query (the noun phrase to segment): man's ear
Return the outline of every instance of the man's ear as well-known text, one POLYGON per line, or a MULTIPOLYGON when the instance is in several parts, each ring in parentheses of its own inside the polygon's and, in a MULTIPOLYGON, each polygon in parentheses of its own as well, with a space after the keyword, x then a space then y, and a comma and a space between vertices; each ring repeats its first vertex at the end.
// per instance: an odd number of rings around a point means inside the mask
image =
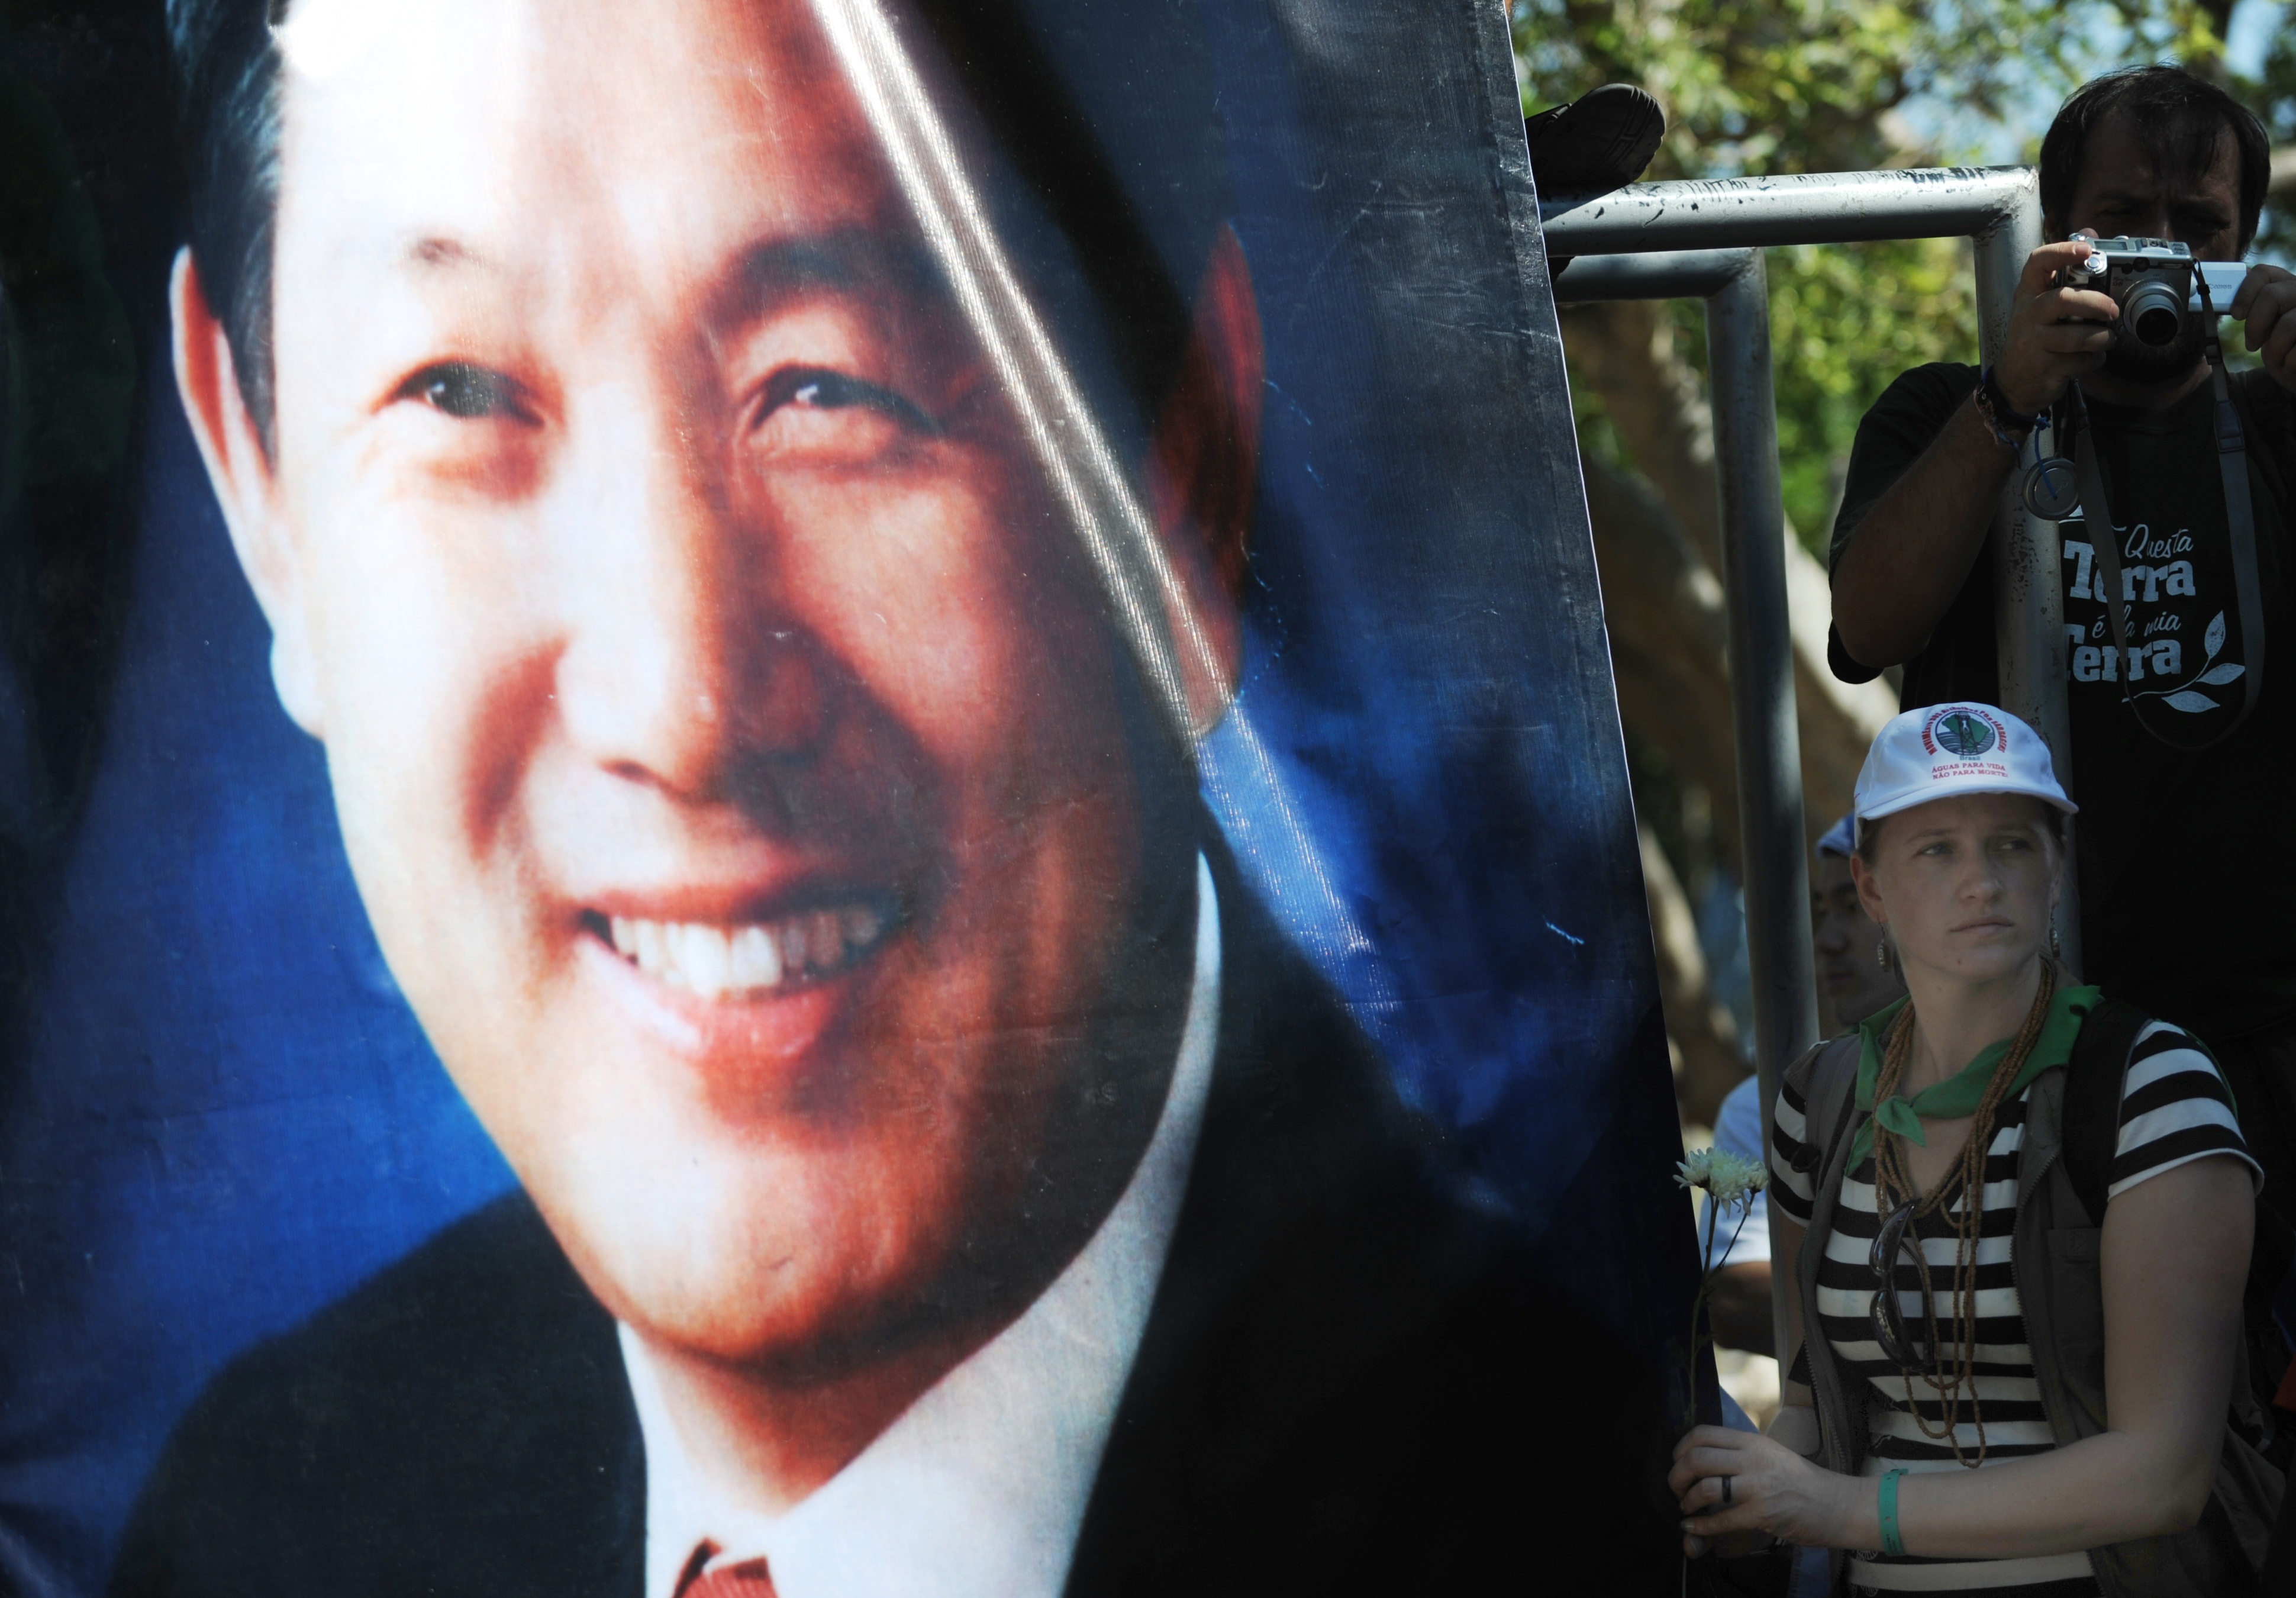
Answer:
POLYGON ((1192 722, 1200 734, 1217 724, 1239 685, 1242 649, 1242 602, 1248 572, 1249 541, 1258 490, 1258 463, 1265 365, 1260 324, 1248 264, 1233 230, 1224 225, 1214 243, 1194 307, 1193 328, 1174 387, 1159 418, 1149 478, 1152 509, 1189 616, 1170 618, 1175 638, 1201 637, 1210 660, 1182 659, 1192 722))
POLYGON ((170 285, 174 365, 179 394, 242 570, 273 630, 272 666, 275 689, 288 715, 313 736, 322 736, 319 701, 305 619, 295 544, 278 504, 276 479, 266 443, 247 408, 226 332, 210 308, 191 250, 185 247, 176 254, 170 285))

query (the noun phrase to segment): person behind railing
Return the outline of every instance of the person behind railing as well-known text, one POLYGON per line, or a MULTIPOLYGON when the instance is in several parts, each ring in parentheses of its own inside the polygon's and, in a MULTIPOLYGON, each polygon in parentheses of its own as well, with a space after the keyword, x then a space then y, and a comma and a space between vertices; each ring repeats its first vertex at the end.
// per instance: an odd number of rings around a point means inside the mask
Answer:
POLYGON ((2288 750, 2296 745, 2296 590, 2289 584, 2296 496, 2296 275, 2272 265, 2251 267, 2226 307, 2234 321, 2188 316, 2180 337, 2157 348, 2124 335, 2114 299, 2060 280, 2092 247, 2079 232, 2181 241, 2198 261, 2238 262, 2253 241, 2270 176, 2267 137, 2256 118, 2216 86, 2174 67, 2151 66, 2102 76, 2067 100, 2041 145, 2038 185, 2047 241, 2028 258, 1993 365, 1928 365, 1898 376, 1860 422, 1833 537, 1833 669, 1857 683, 1903 663, 1902 708, 1999 696, 1992 561, 1980 557, 2001 498, 2044 471, 2043 490, 2085 500, 2062 428, 2046 437, 2054 466, 2042 467, 2039 422, 2080 400, 2114 530, 2100 541, 2097 515, 2058 506, 2066 682, 2070 723, 2070 789, 2083 806, 2078 840, 2080 975, 2206 1039, 2242 1103, 2250 1149, 2264 1170, 2246 1298, 2251 1370, 2260 1397, 2276 1390, 2288 1357, 2269 1307, 2296 1247, 2296 918, 2256 910, 2296 897, 2296 840, 2284 824, 2288 750), (2259 369, 2232 374, 2226 386, 2243 430, 2245 473, 2223 471, 2207 335, 2220 328, 2224 343, 2259 352, 2259 369), (2246 480, 2255 560, 2239 558, 2227 479, 2246 480))
MULTIPOLYGON (((1830 1037, 1857 1023, 1906 993, 1880 929, 1865 913, 1849 862, 1855 848, 1854 817, 1846 815, 1816 842, 1813 856, 1811 886, 1814 942, 1823 1033, 1830 1037)), ((1773 1353, 1771 1255, 1767 1195, 1757 1192, 1734 1237, 1727 1233, 1709 1311, 1717 1345, 1763 1355, 1773 1353)), ((1714 1125, 1714 1146, 1754 1160, 1765 1160, 1758 1078, 1751 1075, 1724 1099, 1714 1125)))
POLYGON ((1744 1553, 1767 1538, 1847 1551, 1850 1588, 2149 1598, 2252 1591, 2282 1482, 2252 1446, 2258 1415, 2240 1368, 2239 1310, 2257 1170, 2218 1069, 2189 1034, 2067 979, 2053 955, 2068 800, 2040 739, 2016 717, 1980 703, 1902 713, 1877 738, 1857 783, 1855 878, 1864 908, 1886 931, 1909 995, 1794 1062, 1783 1080, 1772 1128, 1773 1233, 1794 1363, 1768 1437, 1702 1426, 1681 1440, 1672 1474, 1688 1553, 1744 1553))

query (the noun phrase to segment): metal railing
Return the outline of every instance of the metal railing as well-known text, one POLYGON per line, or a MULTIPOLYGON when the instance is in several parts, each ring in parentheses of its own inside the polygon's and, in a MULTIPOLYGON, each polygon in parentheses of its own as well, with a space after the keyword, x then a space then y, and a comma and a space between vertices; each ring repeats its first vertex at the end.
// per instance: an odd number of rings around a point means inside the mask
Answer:
MULTIPOLYGON (((1816 1039, 1817 1024, 1805 832, 1762 246, 1968 236, 1973 243, 1981 362, 1991 363, 2001 347, 2023 263, 2042 239, 2037 179, 2029 168, 1989 168, 1824 174, 1637 184, 1600 195, 1541 197, 1540 212, 1549 256, 1573 258, 1555 280, 1557 301, 1695 297, 1706 300, 1710 374, 1722 508, 1723 559, 1750 969, 1765 1143, 1782 1068, 1816 1039)), ((2068 789, 2071 772, 2057 527, 2026 514, 2013 476, 1997 509, 1990 539, 2001 704, 2039 731, 2068 789)), ((2079 903, 2070 860, 2058 925, 2068 964, 2079 970, 2079 903)))
MULTIPOLYGON (((1727 649, 1743 857, 1748 945, 1754 999, 1755 1055, 1767 1126, 1781 1069, 1817 1037, 1817 1018, 1798 727, 1784 564, 1784 533, 1773 389, 1766 269, 1760 250, 1739 249, 1575 258, 1554 281, 1558 302, 1695 297, 1705 301, 1710 382, 1715 422, 1727 649)), ((1783 1296, 1773 1296, 1773 1346, 1784 1349, 1783 1296)))
MULTIPOLYGON (((2023 262, 2042 240, 2037 177, 2026 168, 1961 168, 1805 175, 1636 184, 1602 195, 1542 197, 1540 209, 1546 249, 1557 256, 1964 236, 1973 241, 1981 359, 1989 364, 2001 348, 2023 262)), ((2070 777, 2070 736, 2064 694, 2065 651, 2055 528, 2026 516, 2013 481, 2005 488, 1992 537, 2001 704, 2035 726, 2048 744, 2061 777, 2070 777)), ((2077 966, 2079 918, 2069 897, 2060 926, 2069 956, 2077 966)))

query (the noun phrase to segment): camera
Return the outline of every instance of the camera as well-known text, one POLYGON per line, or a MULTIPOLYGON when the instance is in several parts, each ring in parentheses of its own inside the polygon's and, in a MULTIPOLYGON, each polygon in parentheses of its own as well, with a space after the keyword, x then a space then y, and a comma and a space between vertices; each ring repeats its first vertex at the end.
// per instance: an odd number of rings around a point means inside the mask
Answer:
POLYGON ((2240 263, 2194 262, 2186 243, 2166 239, 2121 237, 2095 240, 2092 253, 2065 274, 2066 287, 2105 291, 2120 306, 2126 335, 2156 348, 2173 344, 2181 333, 2185 316, 2203 312, 2199 283, 2204 279, 2214 310, 2225 314, 2248 269, 2240 263))

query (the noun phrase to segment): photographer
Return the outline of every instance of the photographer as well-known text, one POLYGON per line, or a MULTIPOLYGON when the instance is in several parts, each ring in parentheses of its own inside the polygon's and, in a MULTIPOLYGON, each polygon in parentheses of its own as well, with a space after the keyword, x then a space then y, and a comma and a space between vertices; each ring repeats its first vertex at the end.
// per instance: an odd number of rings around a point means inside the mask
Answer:
POLYGON ((2267 137, 2255 118, 2215 86, 2171 66, 2107 74, 2068 100, 2042 144, 2039 184, 2048 239, 2026 262, 2000 357, 1990 371, 1939 364, 1902 374, 1860 425, 1832 547, 1835 672, 1857 682, 1902 662, 1904 706, 1997 699, 1991 563, 1980 556, 2004 488, 2031 467, 2034 420, 2080 405, 2114 528, 2109 536, 2072 511, 2061 523, 2084 978, 2204 1038, 2231 1081, 2249 1147, 2265 1169, 2248 1303, 2252 1359, 2267 1393, 2286 1360, 2266 1307, 2288 1263, 2296 1216, 2296 921, 2255 910, 2296 891, 2296 844, 2282 820, 2296 754, 2296 625, 2286 574, 2296 463, 2296 277, 2271 266, 2252 268, 2226 306, 2231 324, 2188 314, 2180 338, 2156 347, 2129 334, 2113 297, 2062 281, 2092 250, 2082 233, 2179 240, 2197 261, 2237 262, 2253 238, 2269 175, 2267 137), (2261 356, 2229 385, 2243 432, 2251 514, 2233 517, 2219 455, 2210 338, 2217 331, 2261 356), (2119 557, 2120 625, 2108 612, 2104 573, 2119 557), (2252 529, 2253 560, 2237 559, 2234 529, 2252 529))

